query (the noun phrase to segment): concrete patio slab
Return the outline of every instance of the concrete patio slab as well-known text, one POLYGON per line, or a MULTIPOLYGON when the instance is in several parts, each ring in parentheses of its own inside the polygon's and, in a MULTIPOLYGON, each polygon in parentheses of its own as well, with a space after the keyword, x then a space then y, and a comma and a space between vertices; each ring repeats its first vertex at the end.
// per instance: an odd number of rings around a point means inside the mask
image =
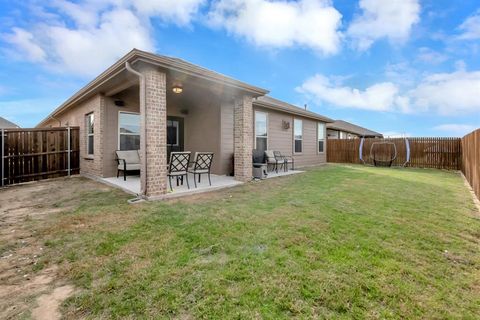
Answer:
MULTIPOLYGON (((219 175, 211 175, 211 179, 212 185, 210 186, 206 175, 203 175, 199 183, 197 179, 197 187, 195 188, 192 174, 189 174, 188 178, 190 186, 189 189, 185 180, 184 184, 179 183, 177 187, 176 179, 172 179, 172 184, 173 190, 168 189, 168 193, 165 195, 153 198, 149 198, 149 200, 155 200, 172 198, 205 192, 208 192, 222 189, 232 187, 243 184, 244 183, 233 179, 235 177, 219 175)), ((136 195, 140 195, 140 176, 136 175, 128 176, 126 180, 122 176, 118 178, 114 177, 96 179, 99 181, 122 190, 129 194, 136 195)), ((301 173, 305 171, 293 170, 288 171, 271 172, 268 173, 267 179, 301 173)))

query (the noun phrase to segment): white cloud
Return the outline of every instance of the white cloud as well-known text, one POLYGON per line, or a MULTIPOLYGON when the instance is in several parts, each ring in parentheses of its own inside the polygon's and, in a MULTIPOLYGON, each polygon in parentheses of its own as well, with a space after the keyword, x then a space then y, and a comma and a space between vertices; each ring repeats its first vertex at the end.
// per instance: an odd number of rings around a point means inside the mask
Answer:
POLYGON ((426 63, 432 64, 434 65, 439 64, 448 60, 448 56, 444 54, 438 52, 427 47, 421 47, 418 49, 417 60, 426 63))
POLYGON ((298 2, 288 1, 246 0, 220 0, 214 3, 209 14, 209 22, 212 26, 224 28, 230 33, 247 39, 256 45, 276 48, 289 47, 296 45, 310 48, 322 54, 333 54, 339 51, 340 46, 341 34, 338 30, 341 24, 341 14, 331 5, 331 1, 323 0, 299 0, 298 2))
MULTIPOLYGON (((17 52, 21 55, 25 57, 30 61, 35 62, 41 62, 46 59, 47 55, 40 45, 36 43, 33 34, 23 29, 14 27, 12 30, 12 33, 6 34, 3 35, 3 39, 8 43, 15 47, 17 52)), ((12 49, 7 51, 13 56, 15 55, 12 49)))
POLYGON ((387 64, 385 68, 385 76, 387 80, 401 86, 405 87, 409 87, 415 85, 415 81, 419 76, 419 71, 417 68, 413 68, 409 62, 404 61, 399 63, 391 64, 387 64))
POLYGON ((347 35, 351 37, 359 50, 366 50, 378 39, 386 38, 394 42, 402 42, 407 40, 410 34, 413 25, 420 21, 420 5, 418 0, 360 0, 359 5, 362 11, 361 15, 354 18, 347 31, 347 35))
POLYGON ((76 74, 95 75, 117 59, 135 47, 140 49, 149 50, 153 50, 153 44, 147 29, 131 11, 123 9, 117 9, 115 10, 106 12, 100 16, 98 27, 86 29, 74 29, 58 26, 43 26, 44 34, 48 34, 48 37, 46 46, 52 50, 52 54, 49 58, 58 66, 76 74))
POLYGON ((463 136, 475 130, 477 127, 473 125, 465 124, 443 124, 441 125, 435 126, 433 129, 437 131, 441 131, 450 136, 463 136))
POLYGON ((165 20, 180 25, 188 25, 200 8, 205 2, 205 0, 162 0, 158 1, 146 0, 136 0, 131 2, 136 10, 142 14, 149 16, 158 16, 165 20))
POLYGON ((460 70, 452 73, 444 73, 434 74, 426 77, 412 90, 408 94, 416 111, 433 111, 442 115, 450 115, 474 113, 480 114, 480 71, 470 72, 460 70))
POLYGON ((474 14, 469 17, 459 26, 459 30, 462 32, 459 37, 460 39, 471 40, 480 39, 480 10, 477 10, 474 14))
POLYGON ((410 89, 401 91, 399 86, 391 82, 383 82, 374 84, 364 89, 353 88, 343 85, 335 85, 331 79, 319 74, 306 80, 297 90, 320 103, 326 103, 341 108, 352 108, 377 111, 392 111, 404 113, 425 113, 429 112, 445 116, 451 116, 471 114, 480 116, 480 71, 469 72, 461 69, 451 73, 441 73, 425 76, 410 89))
POLYGON ((205 0, 185 0, 181 1, 169 0, 156 1, 136 0, 103 0, 99 1, 87 0, 75 2, 56 0, 43 7, 34 7, 38 20, 29 28, 12 28, 11 33, 3 34, 3 38, 11 46, 3 49, 8 52, 31 62, 41 63, 48 68, 65 73, 73 73, 77 75, 90 77, 96 75, 116 60, 135 47, 136 48, 150 51, 154 51, 154 42, 150 26, 150 19, 157 18, 180 25, 188 25, 205 0))
POLYGON ((368 87, 364 91, 346 86, 337 86, 328 78, 320 74, 318 74, 306 80, 297 90, 311 96, 315 99, 321 101, 340 107, 379 111, 391 111, 395 105, 395 100, 398 93, 398 88, 393 83, 389 82, 378 83, 368 87))

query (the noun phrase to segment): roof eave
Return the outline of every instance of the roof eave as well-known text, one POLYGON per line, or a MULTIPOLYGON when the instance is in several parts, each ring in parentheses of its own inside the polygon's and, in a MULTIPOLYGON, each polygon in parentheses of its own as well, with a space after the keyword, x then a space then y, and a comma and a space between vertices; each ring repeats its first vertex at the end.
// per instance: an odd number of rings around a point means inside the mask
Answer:
POLYGON ((134 59, 132 63, 139 61, 141 61, 162 67, 191 75, 197 77, 215 82, 224 84, 252 94, 254 97, 266 95, 270 91, 256 86, 250 85, 246 83, 224 75, 199 66, 192 68, 191 64, 178 59, 171 59, 167 57, 157 55, 147 52, 135 49, 138 56, 138 58, 134 59))
POLYGON ((331 123, 335 121, 331 119, 330 118, 319 115, 314 115, 309 113, 303 112, 302 111, 304 110, 293 111, 295 110, 288 109, 276 104, 272 104, 264 101, 256 100, 252 103, 257 106, 270 109, 292 114, 300 116, 307 118, 318 120, 327 123, 331 123))
POLYGON ((115 76, 121 72, 125 69, 125 63, 134 57, 136 53, 136 49, 134 49, 128 53, 114 64, 78 91, 53 111, 35 127, 40 127, 45 124, 48 120, 62 112, 66 110, 71 106, 91 93, 97 88, 101 85, 115 76))
POLYGON ((48 116, 38 123, 36 127, 41 127, 51 118, 66 110, 73 105, 93 92, 98 87, 111 79, 115 76, 124 71, 126 62, 134 63, 138 61, 142 61, 169 69, 185 73, 219 83, 223 83, 227 85, 249 93, 254 97, 262 96, 270 91, 254 86, 248 84, 206 69, 198 67, 198 70, 202 69, 204 73, 197 71, 186 63, 179 61, 175 61, 150 53, 136 49, 133 49, 114 64, 77 92, 52 112, 48 116))

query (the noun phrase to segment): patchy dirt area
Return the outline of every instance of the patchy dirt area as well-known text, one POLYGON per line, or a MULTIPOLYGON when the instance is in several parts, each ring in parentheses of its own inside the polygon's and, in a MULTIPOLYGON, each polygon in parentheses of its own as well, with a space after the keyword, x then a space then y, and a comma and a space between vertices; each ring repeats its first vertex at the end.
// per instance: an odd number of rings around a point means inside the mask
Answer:
POLYGON ((26 317, 30 315, 35 319, 56 319, 60 317, 58 309, 62 302, 73 292, 74 288, 68 284, 64 283, 58 276, 58 269, 56 265, 40 266, 42 256, 44 250, 41 230, 47 227, 48 219, 53 215, 70 210, 77 204, 76 199, 80 198, 81 194, 89 190, 108 190, 109 187, 81 177, 55 179, 29 183, 22 185, 0 189, 0 319, 13 319, 26 317))

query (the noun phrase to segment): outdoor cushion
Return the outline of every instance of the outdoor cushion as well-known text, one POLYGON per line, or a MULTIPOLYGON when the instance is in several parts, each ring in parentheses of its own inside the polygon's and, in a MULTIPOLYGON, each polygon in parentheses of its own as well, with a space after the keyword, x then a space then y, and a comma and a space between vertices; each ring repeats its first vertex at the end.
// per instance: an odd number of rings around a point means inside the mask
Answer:
POLYGON ((268 158, 274 159, 275 157, 274 158, 274 154, 273 150, 266 150, 265 152, 265 156, 268 158))
POLYGON ((273 150, 266 150, 265 153, 265 155, 267 163, 273 164, 277 163, 277 160, 275 159, 274 152, 273 150))
POLYGON ((177 171, 169 173, 170 176, 179 176, 186 175, 187 173, 187 171, 177 171))
POLYGON ((207 169, 199 169, 195 170, 194 167, 190 167, 189 170, 189 172, 196 173, 207 173, 210 171, 207 169))
MULTIPOLYGON (((116 152, 118 159, 124 160, 127 164, 139 164, 140 162, 139 153, 138 155, 138 150, 128 150, 120 151, 121 150, 117 151, 116 152)), ((129 170, 137 170, 135 169, 126 169, 129 170)), ((122 163, 121 163, 122 165, 124 164, 122 163)), ((123 169, 123 168, 124 167, 120 168, 123 169)))

